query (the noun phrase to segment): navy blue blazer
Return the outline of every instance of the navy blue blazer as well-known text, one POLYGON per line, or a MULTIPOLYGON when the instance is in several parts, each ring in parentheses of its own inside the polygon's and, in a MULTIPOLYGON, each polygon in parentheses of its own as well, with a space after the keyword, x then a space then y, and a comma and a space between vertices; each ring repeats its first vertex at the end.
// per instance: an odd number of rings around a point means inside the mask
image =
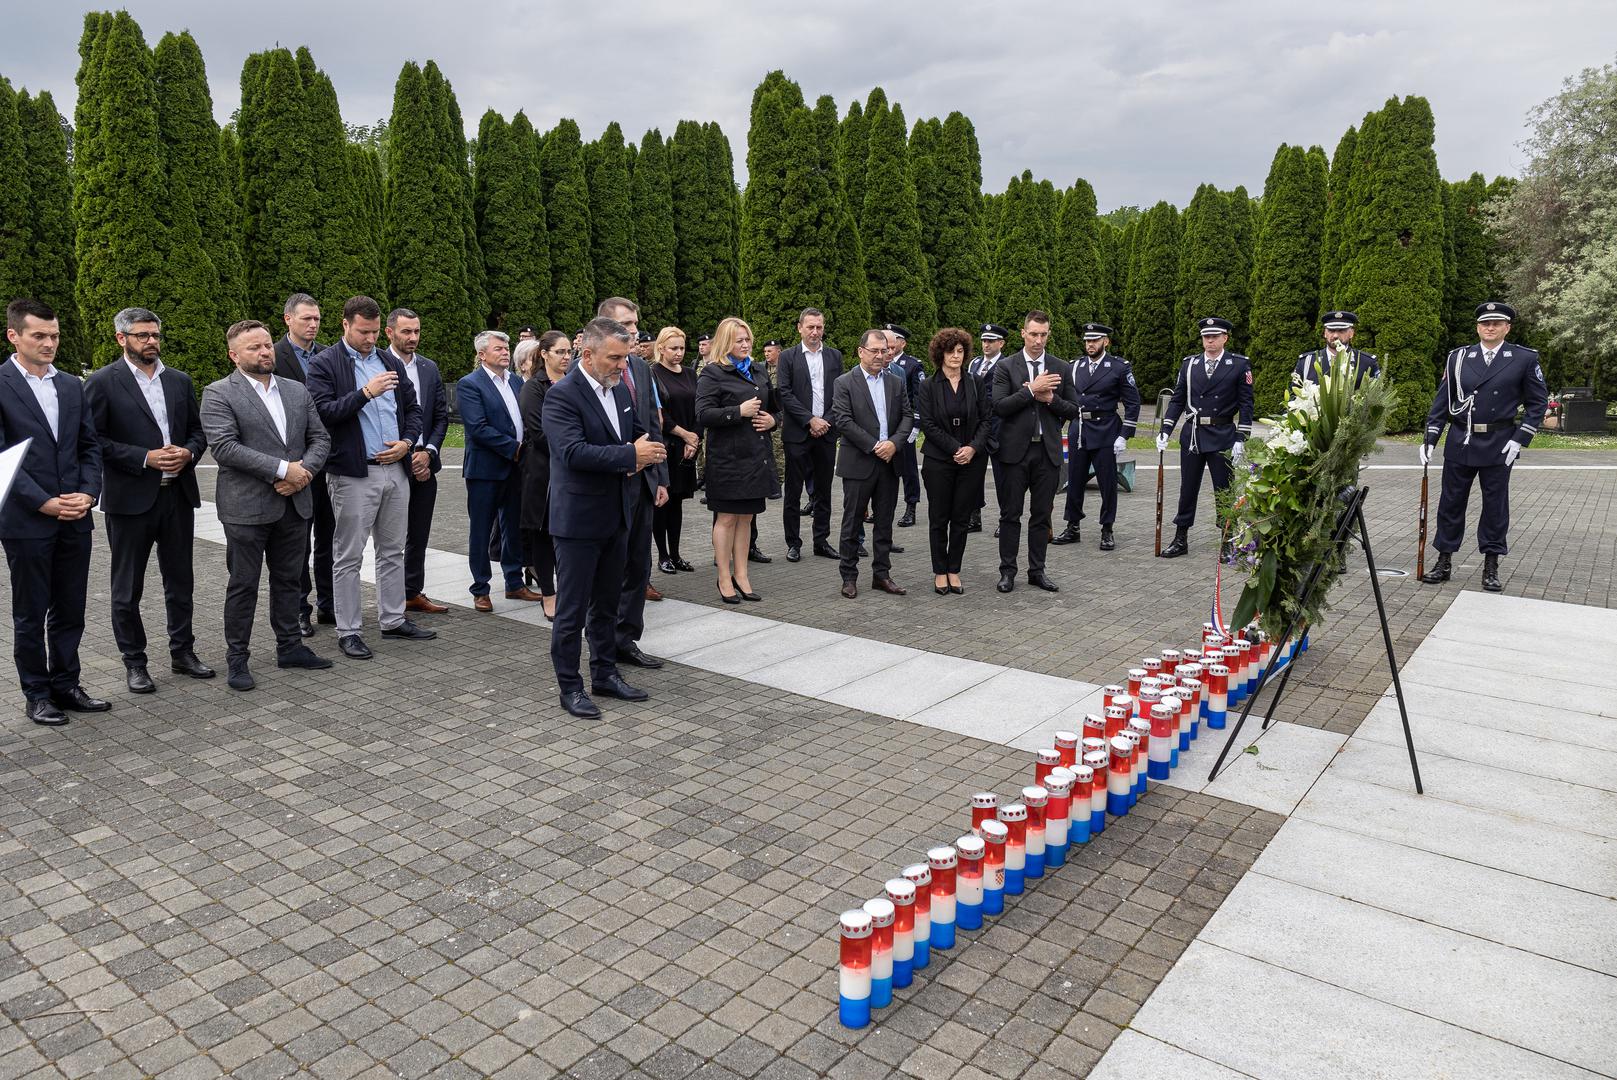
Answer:
MULTIPOLYGON (((316 355, 309 366, 305 383, 322 422, 331 438, 332 447, 324 469, 329 474, 362 477, 369 473, 359 413, 369 402, 356 382, 352 358, 343 342, 339 341, 316 355)), ((411 383, 401 362, 386 351, 377 350, 383 365, 398 376, 399 382, 392 392, 396 406, 398 431, 391 438, 414 444, 422 429, 422 414, 411 383)), ((407 456, 396 463, 402 469, 409 469, 407 456)))
POLYGON ((550 452, 549 530, 554 537, 574 539, 604 539, 628 528, 634 512, 637 477, 635 452, 631 444, 647 432, 636 417, 631 398, 621 381, 612 391, 623 436, 615 434, 584 374, 577 367, 547 391, 542 406, 542 423, 550 452))
POLYGON ((1126 438, 1134 437, 1141 408, 1141 398, 1129 360, 1108 353, 1102 355, 1091 374, 1089 357, 1085 355, 1071 363, 1073 384, 1081 409, 1080 415, 1071 422, 1069 429, 1069 447, 1081 447, 1086 450, 1109 448, 1119 436, 1126 438), (1124 409, 1120 418, 1118 411, 1120 402, 1124 409))
POLYGON ((1194 452, 1209 453, 1230 450, 1236 442, 1246 442, 1251 435, 1254 406, 1253 378, 1250 361, 1246 356, 1225 350, 1210 378, 1206 372, 1204 355, 1199 353, 1182 359, 1174 392, 1161 423, 1161 434, 1170 434, 1180 415, 1187 415, 1181 434, 1181 447, 1194 452))
MULTIPOLYGON (((439 454, 448 430, 448 414, 446 396, 440 370, 434 361, 417 354, 413 362, 416 366, 421 385, 418 400, 422 421, 422 432, 417 441, 418 448, 431 448, 430 469, 435 473, 442 469, 439 454)), ((399 359, 391 350, 385 349, 381 352, 386 356, 399 359)))
MULTIPOLYGON (((458 381, 456 398, 463 424, 465 447, 462 467, 464 480, 504 480, 509 476, 521 450, 516 427, 492 378, 482 364, 477 364, 471 372, 458 381)), ((506 377, 510 388, 519 405, 524 380, 508 371, 506 377)))
MULTIPOLYGON (((55 535, 62 523, 38 510, 44 503, 61 494, 86 493, 99 500, 102 488, 102 452, 79 378, 59 370, 53 381, 57 393, 59 438, 53 436, 44 414, 15 362, 8 357, 0 366, 0 446, 8 447, 33 438, 6 501, 0 508, 0 539, 43 539, 55 535)), ((87 515, 66 526, 76 531, 91 531, 93 515, 87 515)))
MULTIPOLYGON (((1324 348, 1299 355, 1292 377, 1299 378, 1306 383, 1319 383, 1321 370, 1328 370, 1334 361, 1324 348)), ((1374 354, 1350 348, 1349 362, 1355 374, 1354 387, 1358 389, 1366 376, 1373 378, 1380 377, 1379 362, 1374 354)))
POLYGON ((1424 442, 1435 447, 1447 425, 1444 461, 1475 467, 1502 465, 1506 442, 1513 441, 1526 448, 1543 423, 1548 401, 1547 387, 1537 351, 1508 341, 1501 343, 1491 365, 1485 365, 1480 343, 1451 351, 1445 361, 1444 373, 1428 415, 1424 442))

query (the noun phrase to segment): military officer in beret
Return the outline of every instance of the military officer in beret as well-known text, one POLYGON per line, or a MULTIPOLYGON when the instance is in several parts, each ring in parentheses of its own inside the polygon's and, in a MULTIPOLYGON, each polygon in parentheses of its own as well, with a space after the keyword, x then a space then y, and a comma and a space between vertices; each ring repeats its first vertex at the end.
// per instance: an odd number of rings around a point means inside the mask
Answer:
POLYGON ((1185 421, 1181 434, 1181 484, 1173 540, 1160 554, 1169 559, 1188 553, 1187 531, 1194 521, 1204 468, 1211 476, 1215 493, 1229 487, 1233 464, 1244 457, 1244 445, 1251 433, 1254 405, 1253 377, 1249 358, 1226 350, 1232 324, 1223 318, 1209 317, 1198 320, 1203 352, 1184 359, 1156 441, 1159 452, 1164 449, 1175 424, 1183 414, 1185 421))
POLYGON ((1431 585, 1450 580, 1452 554, 1458 550, 1464 534, 1464 520, 1473 479, 1480 480, 1482 504, 1477 543, 1484 556, 1483 589, 1494 593, 1503 590, 1498 574, 1498 558, 1507 552, 1510 471, 1522 448, 1528 445, 1542 424, 1549 398, 1537 351, 1506 340, 1515 312, 1507 303, 1487 301, 1476 308, 1478 343, 1449 352, 1442 379, 1429 412, 1420 463, 1428 464, 1446 423, 1449 429, 1443 456, 1442 481, 1434 546, 1438 554, 1436 563, 1420 580, 1431 585))
POLYGON ((1113 533, 1117 503, 1117 459, 1135 433, 1141 407, 1141 397, 1129 361, 1109 354, 1110 326, 1093 322, 1084 324, 1082 330, 1086 359, 1073 363, 1073 382, 1080 401, 1080 414, 1070 422, 1068 441, 1068 482, 1065 514, 1066 528, 1050 542, 1060 546, 1080 541, 1079 521, 1084 517, 1083 504, 1089 471, 1093 465, 1101 497, 1099 549, 1107 552, 1116 548, 1113 533), (1120 401, 1124 408, 1121 417, 1117 411, 1120 401))
MULTIPOLYGON (((1000 467, 996 453, 998 445, 999 417, 992 412, 993 371, 999 362, 1007 335, 1006 329, 996 324, 986 323, 981 326, 979 337, 984 351, 972 359, 967 371, 978 380, 978 387, 989 426, 989 440, 987 446, 997 489, 999 485, 1000 467)), ((972 514, 967 532, 982 532, 981 510, 986 504, 986 491, 982 502, 972 514)))
POLYGON ((1323 321, 1325 348, 1300 355, 1294 370, 1293 382, 1319 383, 1321 371, 1329 370, 1338 351, 1345 350, 1349 352, 1349 361, 1354 374, 1355 390, 1359 387, 1366 376, 1373 378, 1379 377, 1380 371, 1376 355, 1351 348, 1358 318, 1354 312, 1340 310, 1327 313, 1323 321))
POLYGON ((902 479, 905 508, 903 515, 896 523, 898 527, 912 527, 916 521, 916 509, 920 498, 921 490, 915 442, 921 431, 917 403, 922 382, 925 378, 925 369, 920 359, 906 352, 909 330, 896 323, 887 323, 884 328, 888 338, 891 358, 887 369, 903 379, 907 397, 912 409, 912 429, 908 440, 900 446, 895 459, 902 479))

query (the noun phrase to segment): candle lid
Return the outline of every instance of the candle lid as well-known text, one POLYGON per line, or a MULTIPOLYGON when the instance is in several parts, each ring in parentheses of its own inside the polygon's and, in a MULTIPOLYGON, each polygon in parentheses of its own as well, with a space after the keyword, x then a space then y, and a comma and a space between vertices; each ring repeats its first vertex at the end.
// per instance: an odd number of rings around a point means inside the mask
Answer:
POLYGON ((1094 773, 1093 768, 1089 765, 1075 766, 1075 776, 1078 783, 1092 782, 1094 773))
POLYGON ((984 843, 996 843, 1003 844, 1008 838, 1008 829, 1002 822, 995 820, 988 820, 983 823, 981 827, 984 843))
POLYGON ((929 864, 932 869, 946 869, 954 867, 957 863, 957 852, 953 846, 944 845, 929 849, 927 855, 929 864))
POLYGON ((1036 755, 1037 759, 1040 763, 1045 764, 1058 765, 1060 761, 1060 754, 1056 749, 1050 748, 1037 750, 1036 755))
POLYGON ((1076 778, 1068 769, 1058 769, 1051 772, 1047 777, 1043 786, 1047 789, 1049 796, 1058 799, 1068 796, 1076 778))
POLYGON ((973 835, 960 837, 955 843, 960 858, 973 860, 983 857, 986 846, 985 841, 980 837, 973 835))
POLYGON ((873 924, 871 916, 865 911, 860 909, 843 912, 840 917, 841 933, 844 938, 861 938, 870 936, 873 924))
POLYGON ((973 807, 991 809, 997 806, 998 802, 998 797, 996 793, 990 792, 980 792, 973 795, 971 801, 973 807))
MULTIPOLYGON (((1093 751, 1085 755, 1084 765, 1091 768, 1092 770, 1103 769, 1108 758, 1108 752, 1104 749, 1093 751)), ((1115 742, 1116 737, 1112 740, 1115 742)))
POLYGON ((1023 787, 1021 791, 1022 801, 1028 806, 1032 807, 1043 806, 1047 801, 1049 793, 1046 787, 1037 785, 1023 787))
POLYGON ((1127 755, 1132 754, 1134 747, 1123 733, 1112 737, 1110 744, 1114 754, 1127 755))
POLYGON ((1003 822, 1020 821, 1026 820, 1028 812, 1026 806, 1020 803, 1012 803, 998 808, 998 819, 1003 822))
POLYGON ((1222 678, 1227 678, 1230 673, 1230 667, 1224 664, 1220 663, 1211 665, 1209 669, 1210 673, 1215 677, 1222 678))
POLYGON ((884 897, 868 899, 863 906, 864 911, 871 919, 874 927, 883 927, 889 925, 894 921, 896 909, 892 901, 884 897))
POLYGON ((913 864, 900 871, 903 877, 918 886, 930 884, 931 878, 930 868, 928 864, 913 864))
MULTIPOLYGON (((1150 725, 1148 721, 1140 717, 1135 717, 1130 720, 1128 724, 1128 730, 1140 733, 1142 736, 1149 735, 1150 725)), ((1153 709, 1160 707, 1154 705, 1153 709)))
POLYGON ((885 885, 885 890, 890 900, 897 905, 903 905, 914 904, 916 888, 913 883, 903 878, 888 879, 885 885))
POLYGON ((1180 706, 1166 703, 1160 703, 1153 707, 1153 716, 1168 719, 1176 716, 1180 710, 1180 706))
POLYGON ((1112 719, 1123 719, 1132 711, 1132 698, 1126 698, 1116 699, 1112 705, 1105 708, 1106 717, 1112 719))
POLYGON ((1057 748, 1066 747, 1070 748, 1076 746, 1079 738, 1078 733, 1067 731, 1057 731, 1054 735, 1054 743, 1057 748))

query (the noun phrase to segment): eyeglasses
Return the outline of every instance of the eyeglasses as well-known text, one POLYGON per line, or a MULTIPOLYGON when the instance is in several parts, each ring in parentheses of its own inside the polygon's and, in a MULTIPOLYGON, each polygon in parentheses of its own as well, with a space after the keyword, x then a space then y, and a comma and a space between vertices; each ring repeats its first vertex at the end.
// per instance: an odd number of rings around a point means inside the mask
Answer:
POLYGON ((122 336, 135 341, 156 341, 161 339, 161 332, 125 332, 122 336))

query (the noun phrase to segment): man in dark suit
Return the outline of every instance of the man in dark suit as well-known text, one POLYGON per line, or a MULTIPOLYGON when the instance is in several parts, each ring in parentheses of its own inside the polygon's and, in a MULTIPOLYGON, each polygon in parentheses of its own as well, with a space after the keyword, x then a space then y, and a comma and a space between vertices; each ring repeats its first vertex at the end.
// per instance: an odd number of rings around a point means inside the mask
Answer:
POLYGON ((859 366, 836 379, 832 395, 832 417, 841 441, 835 473, 843 479, 843 502, 840 539, 841 596, 852 600, 857 597, 859 537, 868 506, 873 514, 872 588, 897 596, 906 592, 892 580, 890 569, 893 517, 899 490, 898 447, 906 443, 913 424, 913 409, 905 393, 903 380, 888 370, 889 338, 882 330, 869 330, 859 339, 859 366))
POLYGON ((542 595, 524 586, 520 547, 521 479, 517 465, 524 436, 518 398, 524 380, 510 372, 510 350, 507 334, 487 329, 473 339, 478 364, 458 382, 456 400, 462 418, 465 442, 462 471, 466 487, 470 532, 468 556, 475 610, 486 614, 494 611, 490 591, 490 539, 497 517, 500 531, 500 561, 508 600, 541 601, 542 595))
POLYGON ((782 351, 779 361, 777 390, 784 419, 782 432, 786 461, 783 520, 788 562, 801 560, 801 494, 806 484, 810 490, 813 554, 836 559, 840 554, 830 545, 831 485, 836 460, 837 432, 830 420, 833 387, 843 373, 843 354, 824 343, 825 315, 817 308, 804 309, 797 323, 800 342, 782 351))
POLYGON ((436 476, 441 469, 440 452, 448 427, 447 401, 441 374, 435 362, 417 353, 421 329, 419 314, 403 306, 388 313, 386 328, 389 346, 385 352, 401 362, 414 391, 422 415, 422 430, 408 459, 410 486, 404 564, 405 610, 433 614, 444 614, 450 609, 424 595, 424 567, 437 491, 436 476))
MULTIPOLYGON (((303 637, 313 637, 312 617, 322 624, 335 625, 332 583, 333 564, 332 543, 334 524, 326 479, 323 473, 316 473, 312 487, 313 516, 310 520, 313 575, 306 566, 301 575, 300 629, 303 637), (316 597, 315 605, 310 604, 311 591, 316 597)), ((304 384, 308 366, 323 348, 316 340, 322 319, 319 304, 310 294, 298 292, 290 295, 283 306, 283 318, 288 331, 274 346, 274 373, 277 378, 304 384)))
MULTIPOLYGON (((998 324, 986 323, 981 326, 980 335, 983 353, 972 359, 968 370, 978 381, 983 410, 987 414, 989 431, 987 447, 990 467, 995 479, 996 491, 1000 486, 1000 465, 997 457, 999 420, 992 410, 993 373, 1000 360, 1008 332, 998 324)), ((980 505, 972 515, 967 532, 978 532, 982 530, 981 511, 986 504, 986 487, 980 505)))
POLYGON ((126 683, 131 693, 144 694, 156 691, 148 670, 147 637, 140 613, 146 567, 155 544, 163 588, 172 671, 198 679, 212 678, 215 672, 196 657, 192 625, 194 509, 201 504, 194 464, 207 447, 192 381, 188 374, 165 366, 161 359, 161 322, 156 315, 145 308, 126 308, 115 315, 114 326, 123 357, 89 376, 84 391, 101 444, 104 468, 117 482, 108 485, 103 502, 111 561, 111 626, 126 667, 126 683))
POLYGON ((1066 528, 1051 542, 1058 545, 1076 543, 1080 540, 1079 522, 1084 516, 1083 507, 1089 472, 1093 468, 1100 491, 1100 550, 1115 550, 1113 530, 1117 507, 1117 459, 1135 432, 1142 402, 1129 360, 1109 354, 1110 327, 1093 322, 1082 325, 1084 356, 1073 365, 1072 377, 1081 412, 1069 427, 1068 449, 1069 474, 1065 512, 1066 528))
POLYGON ((920 399, 921 385, 925 378, 925 369, 922 360, 906 352, 909 331, 899 324, 889 322, 885 328, 888 340, 889 354, 888 368, 903 381, 907 400, 911 409, 911 426, 909 435, 899 444, 896 459, 902 482, 906 509, 896 524, 900 527, 912 527, 916 521, 916 510, 921 494, 921 487, 915 442, 920 432, 917 405, 920 399))
POLYGON ((1000 567, 999 593, 1008 593, 1014 588, 1024 499, 1028 500, 1027 583, 1051 593, 1060 590, 1045 574, 1045 557, 1051 534, 1051 516, 1061 468, 1061 433, 1064 422, 1075 418, 1080 411, 1068 363, 1045 352, 1051 328, 1049 314, 1037 309, 1028 312, 1022 328, 1023 350, 1002 360, 993 371, 992 409, 1000 419, 999 441, 1000 567))
POLYGON ((1182 360, 1173 395, 1162 418, 1156 448, 1163 450, 1178 418, 1185 415, 1185 424, 1181 432, 1180 491, 1173 541, 1161 551, 1161 557, 1174 558, 1188 553, 1188 529, 1194 522, 1204 469, 1210 475, 1215 493, 1229 487, 1233 466, 1244 457, 1244 444, 1251 434, 1254 406, 1253 375, 1248 357, 1225 349, 1234 326, 1228 320, 1214 316, 1198 320, 1203 353, 1182 360))
POLYGON ((56 370, 53 363, 61 339, 56 312, 38 300, 16 299, 6 306, 7 338, 16 352, 0 368, 0 445, 7 448, 32 439, 0 512, 0 533, 11 577, 14 653, 29 720, 56 727, 69 721, 63 710, 96 712, 110 710, 110 703, 90 696, 81 688, 78 648, 82 637, 93 524, 90 513, 102 490, 102 461, 99 443, 79 380, 56 370))
POLYGON ((227 352, 237 371, 205 388, 199 412, 212 454, 219 466, 214 498, 225 533, 229 576, 223 612, 230 688, 249 692, 257 686, 249 668, 249 647, 262 571, 269 566, 269 621, 276 638, 278 668, 316 670, 333 666, 304 645, 298 617, 300 567, 306 566, 309 522, 314 512, 312 481, 325 462, 332 444, 305 385, 274 376, 274 349, 268 327, 254 320, 237 321, 226 332, 227 352))
POLYGON ((335 523, 333 542, 333 591, 339 647, 351 659, 369 659, 374 655, 359 633, 362 625, 360 575, 366 541, 371 540, 375 559, 375 593, 382 638, 424 641, 434 639, 435 632, 416 625, 405 616, 404 553, 408 524, 409 474, 407 461, 421 433, 421 415, 412 384, 401 362, 375 348, 382 322, 380 305, 371 297, 354 296, 344 303, 341 340, 321 353, 309 367, 307 387, 333 443, 325 468, 335 523))
MULTIPOLYGON (((651 554, 651 524, 654 508, 665 504, 668 497, 668 473, 666 463, 659 463, 641 471, 638 481, 631 485, 635 498, 627 538, 625 570, 617 612, 616 643, 617 661, 648 669, 662 668, 663 660, 642 652, 637 643, 643 632, 645 603, 653 594, 650 590, 651 554)), ((631 398, 637 424, 657 443, 663 442, 660 403, 649 366, 642 356, 632 351, 626 358, 622 381, 631 398)), ((596 315, 619 322, 630 333, 644 338, 638 331, 639 306, 624 297, 612 297, 600 302, 596 315)))
POLYGON ((1300 355, 1294 368, 1293 380, 1305 383, 1319 383, 1321 371, 1330 369, 1339 350, 1348 352, 1348 361, 1354 374, 1354 387, 1358 388, 1366 377, 1375 378, 1380 376, 1378 359, 1375 355, 1351 347, 1357 324, 1357 314, 1344 310, 1327 312, 1323 321, 1325 348, 1300 355))
POLYGON ((581 636, 586 627, 591 650, 591 692, 630 701, 645 701, 649 694, 624 682, 616 667, 617 611, 623 586, 628 532, 642 480, 637 474, 666 460, 666 450, 637 423, 634 401, 621 381, 634 335, 618 321, 597 317, 584 327, 579 364, 546 393, 541 416, 551 454, 549 521, 557 561, 557 604, 551 642, 551 657, 564 709, 578 718, 599 718, 600 710, 585 692, 579 670, 581 636))

